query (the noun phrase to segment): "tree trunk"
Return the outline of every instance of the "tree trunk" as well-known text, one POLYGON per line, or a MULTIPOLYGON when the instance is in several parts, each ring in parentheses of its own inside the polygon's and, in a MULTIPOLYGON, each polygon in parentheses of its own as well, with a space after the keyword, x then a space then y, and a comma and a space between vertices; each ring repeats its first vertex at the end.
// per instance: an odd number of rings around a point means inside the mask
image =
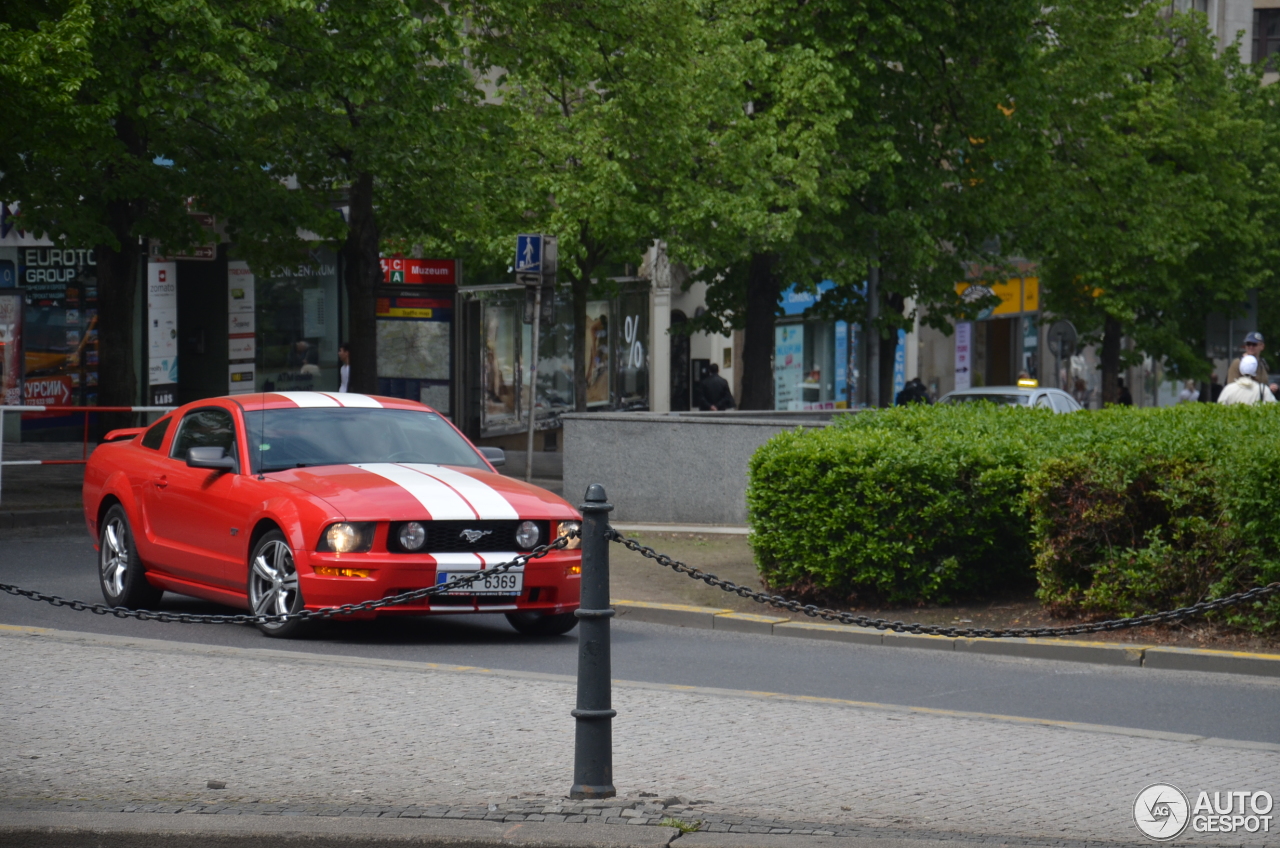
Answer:
POLYGON ((1118 382, 1122 334, 1120 322, 1109 315, 1104 322, 1104 333, 1101 352, 1102 390, 1102 405, 1119 403, 1119 389, 1118 382))
POLYGON ((380 261, 380 242, 374 206, 374 181, 371 173, 365 172, 359 174, 349 189, 349 229, 343 252, 346 275, 351 353, 349 391, 359 393, 377 393, 377 388, 376 290, 383 278, 380 261))
POLYGON ((575 411, 584 413, 587 409, 587 348, 588 344, 587 331, 588 324, 587 303, 591 282, 592 269, 579 264, 579 275, 571 281, 573 332, 572 350, 573 354, 575 411))
POLYGON ((897 331, 890 331, 889 337, 879 337, 879 376, 880 396, 878 405, 883 408, 892 406, 895 398, 893 377, 897 348, 897 331))
POLYGON ((775 270, 777 255, 770 253, 754 253, 750 260, 747 283, 747 298, 742 359, 742 389, 738 407, 744 410, 768 410, 773 408, 773 387, 772 358, 777 307, 780 295, 780 286, 775 270))
MULTIPOLYGON (((112 209, 113 224, 120 224, 118 231, 120 250, 108 245, 97 245, 94 249, 97 266, 98 320, 95 326, 99 333, 99 389, 98 406, 132 406, 138 403, 138 383, 135 367, 135 346, 134 325, 139 263, 139 249, 136 239, 128 235, 132 228, 127 211, 112 209)), ((100 416, 99 427, 103 434, 112 429, 134 426, 132 413, 105 413, 100 416)))

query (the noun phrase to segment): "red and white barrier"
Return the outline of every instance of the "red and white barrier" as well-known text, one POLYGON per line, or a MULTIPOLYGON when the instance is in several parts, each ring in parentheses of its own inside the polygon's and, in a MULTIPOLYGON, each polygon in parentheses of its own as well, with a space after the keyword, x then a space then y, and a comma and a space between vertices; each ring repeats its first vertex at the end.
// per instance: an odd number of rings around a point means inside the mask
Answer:
POLYGON ((0 405, 0 496, 2 496, 2 472, 4 466, 59 465, 82 465, 87 463, 89 420, 90 413, 167 413, 175 407, 141 406, 84 406, 0 405), (83 443, 82 459, 64 460, 3 460, 3 450, 4 416, 7 413, 80 414, 84 414, 83 443))

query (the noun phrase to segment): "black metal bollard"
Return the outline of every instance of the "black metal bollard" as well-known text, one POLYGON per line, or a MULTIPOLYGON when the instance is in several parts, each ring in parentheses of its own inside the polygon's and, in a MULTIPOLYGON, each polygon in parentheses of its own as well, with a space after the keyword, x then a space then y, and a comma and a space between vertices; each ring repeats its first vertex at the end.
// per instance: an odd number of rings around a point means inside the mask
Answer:
POLYGON ((603 486, 593 483, 586 492, 585 501, 580 507, 583 517, 581 529, 582 566, 580 607, 575 613, 579 620, 578 688, 577 707, 571 713, 576 718, 574 783, 570 791, 570 798, 607 798, 616 796, 612 772, 611 720, 617 714, 611 707, 610 619, 615 613, 609 606, 609 542, 605 535, 612 506, 608 503, 603 486))

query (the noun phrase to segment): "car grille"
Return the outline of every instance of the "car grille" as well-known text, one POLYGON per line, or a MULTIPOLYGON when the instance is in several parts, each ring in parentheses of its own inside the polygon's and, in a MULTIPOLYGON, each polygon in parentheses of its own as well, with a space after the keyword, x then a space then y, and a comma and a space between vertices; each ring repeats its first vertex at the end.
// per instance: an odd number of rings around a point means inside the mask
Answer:
MULTIPOLYGON (((412 553, 500 552, 519 551, 515 538, 517 528, 522 521, 478 521, 423 521, 427 537, 424 546, 412 553), (487 532, 473 542, 469 542, 464 535, 465 530, 487 532)), ((388 536, 388 550, 395 552, 406 552, 399 542, 399 531, 405 522, 393 522, 390 526, 388 536)), ((550 538, 550 521, 536 521, 540 531, 538 544, 546 544, 550 538)))

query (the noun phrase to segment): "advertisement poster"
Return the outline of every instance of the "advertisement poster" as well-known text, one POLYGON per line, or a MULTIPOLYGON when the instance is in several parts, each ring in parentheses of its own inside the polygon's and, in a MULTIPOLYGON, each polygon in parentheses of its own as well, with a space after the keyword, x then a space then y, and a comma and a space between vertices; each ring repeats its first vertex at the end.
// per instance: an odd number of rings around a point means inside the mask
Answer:
POLYGON ((148 262, 147 273, 147 302, 149 363, 148 373, 150 404, 155 405, 171 405, 176 403, 178 375, 178 313, 176 279, 177 275, 176 262, 148 262))
MULTIPOLYGON (((44 247, 24 247, 18 250, 19 277, 27 299, 23 321, 22 340, 24 369, 23 402, 30 405, 53 406, 96 404, 99 372, 97 286, 95 257, 91 249, 44 247)), ((23 421, 25 428, 34 422, 23 421)))
POLYGON ((609 306, 608 301, 592 301, 587 304, 587 325, 585 333, 585 356, 587 406, 607 405, 611 402, 609 385, 610 359, 608 318, 609 306))
POLYGON ((973 324, 969 322, 958 322, 955 326, 955 354, 954 361, 955 383, 955 390, 959 390, 971 388, 971 370, 972 334, 973 324))
POLYGON ((23 383, 24 369, 22 328, 25 305, 25 297, 22 290, 8 289, 0 293, 0 405, 21 405, 23 401, 23 383))
POLYGON ((228 394, 234 394, 251 393, 255 391, 255 384, 256 368, 253 362, 248 363, 236 363, 228 366, 228 394))
POLYGON ((775 331, 775 408, 780 410, 797 409, 802 408, 803 398, 801 385, 804 381, 804 326, 800 324, 776 326, 775 331))
POLYGON ((256 390, 255 278, 245 261, 229 261, 228 266, 228 357, 229 361, 228 380, 228 393, 233 394, 250 393, 256 390))

